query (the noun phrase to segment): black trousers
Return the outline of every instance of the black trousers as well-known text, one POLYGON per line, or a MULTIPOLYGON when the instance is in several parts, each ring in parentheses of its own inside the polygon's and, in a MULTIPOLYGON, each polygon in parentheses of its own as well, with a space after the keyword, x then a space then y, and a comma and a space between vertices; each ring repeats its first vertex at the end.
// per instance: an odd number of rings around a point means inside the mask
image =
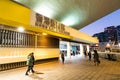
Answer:
POLYGON ((63 56, 62 58, 62 63, 64 63, 64 59, 65 60, 63 56))
POLYGON ((30 69, 32 73, 34 73, 33 66, 28 66, 28 68, 26 72, 27 75, 29 71, 30 73, 30 69))

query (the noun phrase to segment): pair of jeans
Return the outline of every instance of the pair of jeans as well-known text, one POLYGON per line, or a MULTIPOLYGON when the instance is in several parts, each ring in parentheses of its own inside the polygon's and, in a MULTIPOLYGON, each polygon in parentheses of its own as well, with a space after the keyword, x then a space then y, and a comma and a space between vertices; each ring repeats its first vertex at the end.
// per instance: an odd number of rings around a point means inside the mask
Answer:
POLYGON ((33 66, 28 66, 28 68, 26 72, 27 75, 29 71, 30 73, 30 69, 32 73, 34 73, 33 66))

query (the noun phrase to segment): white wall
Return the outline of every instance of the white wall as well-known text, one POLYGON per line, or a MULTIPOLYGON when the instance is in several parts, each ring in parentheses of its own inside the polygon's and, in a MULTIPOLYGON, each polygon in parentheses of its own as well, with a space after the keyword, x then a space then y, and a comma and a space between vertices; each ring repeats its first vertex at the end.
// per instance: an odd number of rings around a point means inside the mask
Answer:
POLYGON ((65 30, 66 31, 70 33, 70 36, 74 37, 73 38, 73 40, 81 42, 80 41, 82 42, 89 43, 98 43, 99 42, 97 38, 90 36, 77 30, 70 27, 67 27, 66 25, 65 30))

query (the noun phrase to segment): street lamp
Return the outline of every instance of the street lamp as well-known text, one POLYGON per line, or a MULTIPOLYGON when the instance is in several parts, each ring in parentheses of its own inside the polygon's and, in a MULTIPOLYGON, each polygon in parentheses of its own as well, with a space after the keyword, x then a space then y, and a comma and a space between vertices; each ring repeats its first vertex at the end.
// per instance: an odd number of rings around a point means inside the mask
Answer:
POLYGON ((108 42, 106 46, 108 48, 110 48, 110 44, 108 42))

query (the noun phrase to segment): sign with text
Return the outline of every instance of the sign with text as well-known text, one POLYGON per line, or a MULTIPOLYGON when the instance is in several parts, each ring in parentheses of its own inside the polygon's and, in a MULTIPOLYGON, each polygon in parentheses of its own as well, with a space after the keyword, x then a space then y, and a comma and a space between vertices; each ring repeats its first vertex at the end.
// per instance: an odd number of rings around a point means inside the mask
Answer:
POLYGON ((62 33, 66 35, 70 35, 68 31, 67 33, 65 30, 65 25, 59 22, 58 22, 55 20, 49 18, 40 14, 36 13, 33 11, 31 11, 31 15, 30 19, 31 17, 30 21, 30 25, 42 28, 52 31, 62 33))

